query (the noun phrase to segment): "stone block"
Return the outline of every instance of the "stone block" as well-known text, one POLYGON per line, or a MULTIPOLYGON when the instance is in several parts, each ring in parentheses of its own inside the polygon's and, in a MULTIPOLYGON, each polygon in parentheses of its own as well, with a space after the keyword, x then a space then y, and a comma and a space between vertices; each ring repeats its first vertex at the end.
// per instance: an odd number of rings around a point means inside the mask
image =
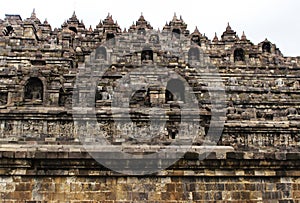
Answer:
POLYGON ((27 156, 27 152, 25 151, 18 151, 20 152, 15 152, 15 158, 19 159, 20 158, 26 158, 27 156))
POLYGON ((2 153, 2 158, 14 158, 15 156, 15 152, 11 151, 5 151, 3 152, 2 153))
POLYGON ((188 152, 184 154, 184 159, 191 160, 198 160, 199 156, 199 154, 195 152, 188 152))
POLYGON ((300 153, 296 152, 297 153, 287 153, 286 155, 286 159, 289 160, 299 160, 300 158, 300 153))
POLYGON ((229 159, 243 159, 244 157, 244 152, 227 152, 226 154, 226 158, 229 159))
POLYGON ((38 159, 45 159, 47 156, 47 152, 37 151, 35 153, 35 158, 38 159))

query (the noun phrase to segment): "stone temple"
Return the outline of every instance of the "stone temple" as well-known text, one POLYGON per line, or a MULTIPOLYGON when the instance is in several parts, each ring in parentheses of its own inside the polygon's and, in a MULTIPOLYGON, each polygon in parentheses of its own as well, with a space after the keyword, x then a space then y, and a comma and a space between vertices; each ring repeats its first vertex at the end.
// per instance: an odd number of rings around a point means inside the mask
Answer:
POLYGON ((78 19, 75 13, 58 28, 53 29, 47 21, 41 22, 33 11, 30 18, 23 19, 18 15, 7 15, 0 22, 0 200, 5 203, 98 202, 116 203, 127 202, 272 202, 288 203, 300 201, 300 122, 300 57, 285 57, 275 44, 266 39, 258 44, 253 44, 243 33, 240 37, 228 24, 221 37, 216 36, 211 40, 196 28, 192 33, 187 28, 187 24, 175 15, 162 29, 155 31, 143 15, 127 30, 122 30, 110 14, 93 29, 85 27, 84 23, 78 19), (156 153, 163 150, 168 152, 139 161, 137 157, 156 153), (130 160, 115 152, 116 149, 136 157, 130 160), (129 93, 128 87, 133 83, 138 88, 129 93), (159 125, 150 127, 156 120, 159 125), (158 170, 152 171, 153 163, 158 170), (136 173, 129 173, 133 168, 136 173))

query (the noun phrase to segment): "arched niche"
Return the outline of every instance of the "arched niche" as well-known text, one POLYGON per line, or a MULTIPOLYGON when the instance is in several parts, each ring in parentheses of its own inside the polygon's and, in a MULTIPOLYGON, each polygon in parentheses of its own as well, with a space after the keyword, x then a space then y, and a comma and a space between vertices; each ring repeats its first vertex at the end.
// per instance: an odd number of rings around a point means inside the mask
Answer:
POLYGON ((170 139, 175 139, 179 132, 177 128, 174 128, 174 125, 173 127, 170 123, 168 127, 168 129, 167 127, 169 138, 170 139))
POLYGON ((139 35, 145 35, 146 33, 146 32, 145 28, 139 28, 137 32, 139 35))
POLYGON ((193 35, 191 39, 192 44, 197 44, 195 45, 201 46, 200 40, 200 36, 196 35, 193 35))
POLYGON ((145 61, 153 61, 153 50, 149 47, 145 47, 142 52, 141 56, 141 60, 142 62, 145 61))
POLYGON ((264 42, 262 45, 262 51, 265 53, 271 53, 271 43, 269 42, 264 42))
POLYGON ((0 106, 6 105, 8 101, 8 92, 0 92, 0 106))
POLYGON ((43 89, 43 85, 42 81, 38 78, 36 77, 35 77, 28 79, 28 80, 25 85, 24 94, 24 100, 27 102, 38 102, 42 103, 43 101, 43 95, 44 91, 43 89))
POLYGON ((159 36, 155 34, 154 34, 150 36, 149 42, 155 44, 159 44, 159 36))
POLYGON ((140 89, 133 93, 130 99, 130 106, 133 106, 138 104, 141 107, 149 107, 151 106, 150 97, 150 93, 149 89, 140 89))
POLYGON ((95 98, 96 103, 98 101, 103 101, 110 100, 112 99, 112 95, 109 92, 107 87, 103 86, 97 86, 95 93, 96 93, 95 98))
POLYGON ((78 32, 76 27, 69 27, 69 30, 73 31, 76 35, 77 33, 78 32))
POLYGON ((12 34, 13 32, 13 27, 9 25, 3 30, 3 34, 6 36, 8 36, 12 34))
POLYGON ((181 34, 181 30, 177 28, 174 28, 172 31, 173 37, 178 38, 179 39, 181 34))
POLYGON ((59 95, 59 100, 58 102, 59 106, 64 106, 68 107, 72 105, 72 93, 65 90, 66 89, 60 88, 59 95))
POLYGON ((102 87, 97 87, 96 89, 95 102, 100 101, 103 99, 102 94, 101 90, 102 92, 102 87))
POLYGON ((107 52, 105 47, 99 47, 96 49, 95 58, 96 59, 103 60, 107 60, 107 52))
POLYGON ((243 61, 245 61, 245 52, 242 48, 238 48, 234 50, 234 62, 243 61))
POLYGON ((179 79, 172 79, 168 81, 166 90, 165 95, 166 103, 173 101, 181 101, 185 102, 185 88, 183 83, 184 82, 179 79))
POLYGON ((115 43, 115 35, 112 33, 107 33, 106 35, 106 39, 109 43, 110 44, 114 45, 115 43))
POLYGON ((199 49, 197 47, 193 47, 189 49, 188 56, 188 60, 191 61, 195 61, 199 60, 200 56, 199 58, 200 53, 199 49))

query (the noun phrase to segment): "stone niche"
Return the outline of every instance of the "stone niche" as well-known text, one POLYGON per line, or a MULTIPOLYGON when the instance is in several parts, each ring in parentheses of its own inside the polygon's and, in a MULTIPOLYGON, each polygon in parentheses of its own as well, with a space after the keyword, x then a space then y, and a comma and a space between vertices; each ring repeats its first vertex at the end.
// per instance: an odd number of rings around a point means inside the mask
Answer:
POLYGON ((8 101, 8 92, 0 92, 0 106, 4 106, 7 105, 8 101))
POLYGON ((33 77, 34 78, 30 78, 26 83, 24 89, 24 101, 25 103, 29 103, 42 104, 43 103, 44 95, 44 87, 42 82, 39 78, 33 77))

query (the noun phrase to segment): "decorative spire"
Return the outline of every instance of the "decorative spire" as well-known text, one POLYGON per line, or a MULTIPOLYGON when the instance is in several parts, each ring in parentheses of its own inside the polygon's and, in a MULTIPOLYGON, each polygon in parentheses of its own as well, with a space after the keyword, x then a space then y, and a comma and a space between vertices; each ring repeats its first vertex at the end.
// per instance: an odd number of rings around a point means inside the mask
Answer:
POLYGON ((100 21, 96 27, 97 28, 102 28, 103 27, 102 20, 100 20, 100 21))
POLYGON ((41 24, 41 21, 36 17, 36 13, 34 8, 29 19, 28 17, 25 21, 37 24, 37 25, 41 24))
POLYGON ((235 31, 233 30, 232 29, 229 23, 229 21, 226 28, 226 29, 223 33, 221 37, 221 40, 224 41, 228 41, 232 42, 238 40, 238 36, 237 36, 235 31))
POLYGON ((77 18, 75 11, 73 11, 72 18, 77 18))
POLYGON ((134 29, 136 29, 136 25, 134 21, 133 22, 131 26, 130 25, 130 29, 136 30, 134 29))
POLYGON ((197 36, 201 37, 202 35, 199 31, 197 26, 196 26, 194 31, 191 35, 193 38, 193 36, 197 36))
POLYGON ((246 41, 247 39, 247 38, 244 31, 243 32, 243 33, 241 37, 242 42, 243 41, 246 41))
POLYGON ((217 35, 216 31, 215 34, 215 35, 213 39, 213 42, 218 42, 219 41, 217 35))
POLYGON ((89 31, 92 32, 93 31, 92 26, 90 24, 89 31))
POLYGON ((45 18, 45 20, 43 24, 48 25, 49 24, 47 20, 47 18, 45 18))
POLYGON ((105 19, 103 24, 109 24, 110 25, 114 24, 114 21, 111 14, 109 12, 108 15, 106 19, 105 19))
POLYGON ((62 26, 64 27, 68 26, 67 21, 65 20, 62 26))
POLYGON ((194 35, 201 35, 201 33, 199 31, 197 26, 196 26, 194 31, 193 34, 194 35))
POLYGON ((174 11, 173 21, 176 21, 177 19, 176 11, 175 13, 174 11))
POLYGON ((227 25, 226 31, 231 31, 232 29, 229 23, 229 21, 227 25))
POLYGON ((32 14, 31 13, 31 18, 36 18, 35 8, 34 7, 32 14))
POLYGON ((138 20, 139 21, 145 21, 145 19, 142 12, 141 11, 141 15, 138 20))

